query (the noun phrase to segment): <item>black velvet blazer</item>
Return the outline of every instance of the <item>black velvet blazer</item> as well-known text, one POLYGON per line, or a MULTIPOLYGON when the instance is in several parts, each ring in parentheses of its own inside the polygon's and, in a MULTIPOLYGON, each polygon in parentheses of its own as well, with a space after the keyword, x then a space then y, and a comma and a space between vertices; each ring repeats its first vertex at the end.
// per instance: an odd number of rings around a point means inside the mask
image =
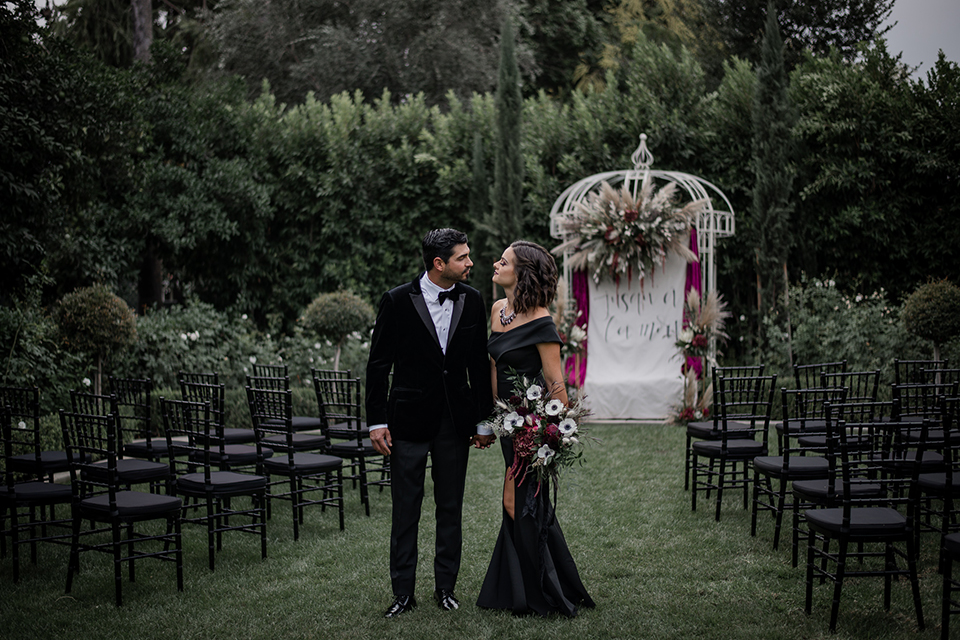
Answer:
POLYGON ((441 349, 437 333, 423 297, 418 276, 413 282, 389 290, 381 299, 366 372, 366 418, 369 425, 388 424, 392 438, 411 441, 425 441, 434 438, 438 432, 442 415, 447 412, 460 435, 467 438, 476 433, 476 425, 492 412, 491 376, 487 348, 487 320, 481 294, 473 288, 458 282, 456 289, 461 294, 454 306, 446 354, 441 349), (393 370, 392 387, 389 374, 393 370))

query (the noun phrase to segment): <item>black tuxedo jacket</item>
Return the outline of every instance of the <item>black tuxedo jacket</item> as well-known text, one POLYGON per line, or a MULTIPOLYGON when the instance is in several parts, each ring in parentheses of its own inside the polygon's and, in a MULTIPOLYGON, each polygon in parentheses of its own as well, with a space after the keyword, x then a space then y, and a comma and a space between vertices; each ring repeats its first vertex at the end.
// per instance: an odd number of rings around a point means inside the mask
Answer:
POLYGON ((487 352, 487 322, 482 297, 476 289, 460 283, 455 286, 460 295, 454 305, 446 354, 442 352, 437 333, 423 297, 418 276, 413 282, 394 288, 382 296, 372 339, 366 377, 366 408, 368 425, 387 424, 393 438, 410 441, 429 441, 437 435, 444 412, 449 416, 458 433, 467 439, 476 432, 476 424, 488 417, 493 407, 489 360, 487 352), (389 374, 393 370, 392 387, 389 374))

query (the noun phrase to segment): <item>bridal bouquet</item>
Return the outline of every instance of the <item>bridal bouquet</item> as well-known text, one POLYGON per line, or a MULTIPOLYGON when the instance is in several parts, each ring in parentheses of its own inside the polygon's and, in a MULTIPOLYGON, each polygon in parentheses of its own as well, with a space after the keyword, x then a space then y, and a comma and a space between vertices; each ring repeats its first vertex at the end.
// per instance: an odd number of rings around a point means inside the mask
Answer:
POLYGON ((570 407, 553 397, 539 385, 519 376, 515 383, 513 395, 507 399, 497 399, 494 415, 488 423, 498 437, 512 437, 514 450, 514 462, 510 471, 519 484, 529 473, 535 473, 538 482, 551 478, 556 479, 561 469, 579 461, 582 455, 582 439, 586 431, 580 421, 590 414, 583 405, 583 398, 578 398, 570 407))

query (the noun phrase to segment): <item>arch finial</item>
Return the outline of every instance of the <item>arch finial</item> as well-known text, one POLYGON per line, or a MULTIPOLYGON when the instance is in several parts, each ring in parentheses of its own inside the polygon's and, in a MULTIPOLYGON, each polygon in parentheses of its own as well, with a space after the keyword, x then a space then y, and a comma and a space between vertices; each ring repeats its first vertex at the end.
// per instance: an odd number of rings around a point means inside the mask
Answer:
POLYGON ((631 158, 634 164, 634 169, 638 171, 642 170, 645 171, 649 170, 653 163, 654 157, 647 147, 646 143, 647 135, 644 133, 639 136, 640 140, 640 144, 632 155, 631 158))

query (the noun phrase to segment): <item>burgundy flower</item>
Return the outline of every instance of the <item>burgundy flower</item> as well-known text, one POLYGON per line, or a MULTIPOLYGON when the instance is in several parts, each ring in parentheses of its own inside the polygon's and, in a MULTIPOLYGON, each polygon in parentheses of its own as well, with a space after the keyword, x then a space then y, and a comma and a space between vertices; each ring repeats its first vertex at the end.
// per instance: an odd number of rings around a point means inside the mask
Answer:
POLYGON ((523 417, 525 417, 531 413, 530 409, 524 406, 518 406, 516 410, 517 414, 523 417))
POLYGON ((624 210, 624 218, 626 222, 631 223, 635 221, 639 218, 639 212, 636 210, 624 210))
POLYGON ((702 334, 698 334, 693 337, 691 342, 691 346, 695 348, 705 348, 708 343, 707 337, 702 334))
POLYGON ((547 437, 552 443, 556 443, 560 437, 560 432, 558 426, 555 424, 547 424, 545 431, 547 437))
POLYGON ((616 229, 612 226, 608 226, 604 236, 605 241, 609 244, 617 243, 619 239, 619 234, 616 229))
POLYGON ((512 406, 516 407, 521 405, 522 404, 522 400, 519 396, 515 395, 511 395, 508 401, 512 406))

